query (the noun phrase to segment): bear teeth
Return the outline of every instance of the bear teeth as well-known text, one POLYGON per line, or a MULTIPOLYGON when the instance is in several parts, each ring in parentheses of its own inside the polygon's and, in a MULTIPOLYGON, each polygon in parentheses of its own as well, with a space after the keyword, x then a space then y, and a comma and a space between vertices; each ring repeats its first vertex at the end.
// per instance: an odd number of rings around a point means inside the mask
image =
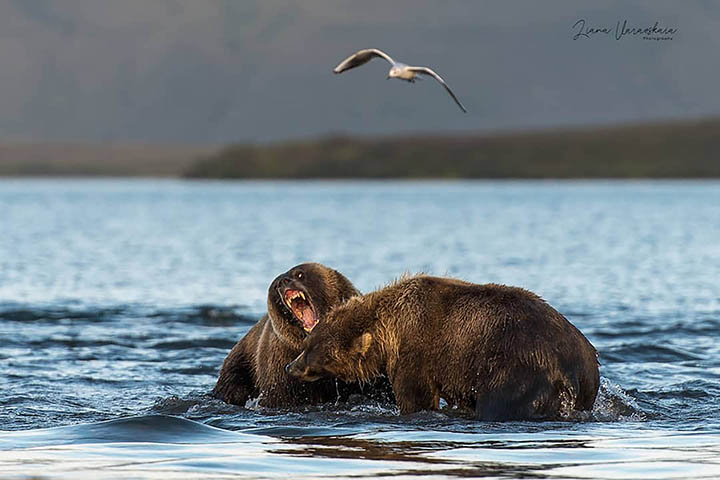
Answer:
POLYGON ((306 300, 306 298, 303 292, 299 291, 296 291, 298 292, 294 293, 290 296, 289 300, 293 300, 299 297, 299 298, 303 298, 301 299, 306 300))

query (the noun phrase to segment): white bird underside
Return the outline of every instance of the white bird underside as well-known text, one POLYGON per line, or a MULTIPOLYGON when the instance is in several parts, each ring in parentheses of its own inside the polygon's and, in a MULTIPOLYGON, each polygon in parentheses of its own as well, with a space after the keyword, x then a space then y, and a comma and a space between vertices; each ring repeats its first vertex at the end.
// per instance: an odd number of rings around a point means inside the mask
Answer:
POLYGON ((428 67, 420 66, 411 66, 394 61, 389 55, 378 49, 362 49, 351 55, 337 65, 333 71, 336 74, 364 65, 374 58, 379 57, 384 59, 392 65, 387 78, 397 78, 411 82, 414 82, 418 74, 427 75, 432 77, 441 84, 463 112, 468 112, 443 79, 438 74, 428 67))

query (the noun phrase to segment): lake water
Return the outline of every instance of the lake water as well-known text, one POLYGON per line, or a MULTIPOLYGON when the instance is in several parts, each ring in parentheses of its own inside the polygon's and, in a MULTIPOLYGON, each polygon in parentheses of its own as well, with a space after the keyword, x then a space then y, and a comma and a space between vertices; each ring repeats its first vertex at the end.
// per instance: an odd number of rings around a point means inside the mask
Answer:
POLYGON ((517 478, 720 478, 720 182, 378 182, 192 182, 161 180, 5 180, 0 186, 0 478, 214 478, 415 476, 517 478), (541 295, 579 327, 599 350, 603 384, 593 412, 567 422, 481 423, 434 411, 401 417, 391 405, 361 403, 331 404, 290 411, 274 411, 228 406, 208 396, 226 353, 264 311, 267 286, 277 274, 302 261, 317 261, 339 269, 363 291, 371 291, 407 271, 455 276, 478 283, 496 282, 525 287, 541 295))

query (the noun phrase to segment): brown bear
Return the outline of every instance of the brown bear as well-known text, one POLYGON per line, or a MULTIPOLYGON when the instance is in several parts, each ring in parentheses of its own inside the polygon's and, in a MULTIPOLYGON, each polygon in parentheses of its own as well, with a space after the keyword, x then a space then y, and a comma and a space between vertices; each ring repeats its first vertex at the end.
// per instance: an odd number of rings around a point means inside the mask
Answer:
POLYGON ((303 351, 286 369, 293 375, 307 381, 334 376, 347 381, 366 381, 384 373, 389 377, 401 414, 439 408, 441 397, 449 406, 472 411, 478 419, 489 421, 552 418, 566 417, 572 410, 588 410, 592 408, 599 386, 597 351, 576 327, 538 296, 524 289, 494 284, 479 285, 453 279, 424 276, 416 276, 401 280, 375 292, 354 298, 332 310, 305 341, 303 351))
POLYGON ((275 278, 268 290, 268 313, 259 320, 233 348, 223 363, 213 394, 228 403, 244 406, 249 399, 258 397, 258 405, 275 408, 327 402, 337 399, 339 393, 350 393, 342 391, 345 386, 330 378, 316 384, 308 384, 288 375, 284 367, 300 353, 304 339, 332 307, 359 293, 350 281, 337 271, 317 263, 306 263, 297 266, 275 278))

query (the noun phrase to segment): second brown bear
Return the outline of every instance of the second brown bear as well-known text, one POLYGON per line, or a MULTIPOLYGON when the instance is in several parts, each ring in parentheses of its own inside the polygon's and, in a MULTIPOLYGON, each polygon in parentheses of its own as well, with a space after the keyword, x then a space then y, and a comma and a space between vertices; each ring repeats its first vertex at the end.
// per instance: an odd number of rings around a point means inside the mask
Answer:
POLYGON ((286 367, 289 373, 308 382, 332 375, 347 381, 367 381, 385 374, 390 378, 401 414, 406 414, 422 410, 439 408, 441 397, 451 406, 474 411, 477 418, 489 421, 564 417, 574 410, 591 410, 599 387, 599 374, 596 349, 567 319, 536 295, 523 289, 493 284, 481 285, 450 279, 416 275, 369 294, 353 298, 332 310, 305 341, 303 352, 286 367))

